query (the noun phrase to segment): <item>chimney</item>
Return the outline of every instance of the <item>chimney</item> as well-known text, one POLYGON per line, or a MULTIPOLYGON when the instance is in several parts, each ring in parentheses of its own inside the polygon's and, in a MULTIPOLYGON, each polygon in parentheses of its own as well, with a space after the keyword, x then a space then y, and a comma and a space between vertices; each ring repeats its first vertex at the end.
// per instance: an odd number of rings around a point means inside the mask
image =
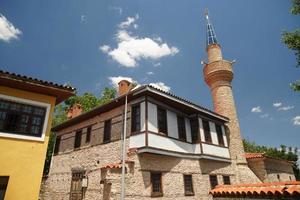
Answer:
POLYGON ((118 83, 119 89, 118 87, 118 92, 119 96, 121 96, 125 94, 131 90, 132 88, 132 83, 126 80, 122 80, 118 83))
POLYGON ((71 119, 81 114, 82 112, 82 106, 80 104, 76 103, 70 107, 67 112, 67 119, 71 119))

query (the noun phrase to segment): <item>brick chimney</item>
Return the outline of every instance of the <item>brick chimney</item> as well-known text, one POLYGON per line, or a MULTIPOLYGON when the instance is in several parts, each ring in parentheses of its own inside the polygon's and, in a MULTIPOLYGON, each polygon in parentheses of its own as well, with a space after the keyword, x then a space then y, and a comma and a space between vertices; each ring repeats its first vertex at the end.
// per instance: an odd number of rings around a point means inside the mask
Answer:
POLYGON ((119 89, 118 87, 118 92, 119 96, 121 96, 125 94, 131 90, 132 88, 132 83, 126 80, 122 80, 118 83, 119 89))
POLYGON ((67 112, 67 119, 71 119, 81 114, 82 112, 82 106, 80 104, 76 103, 70 107, 67 112))

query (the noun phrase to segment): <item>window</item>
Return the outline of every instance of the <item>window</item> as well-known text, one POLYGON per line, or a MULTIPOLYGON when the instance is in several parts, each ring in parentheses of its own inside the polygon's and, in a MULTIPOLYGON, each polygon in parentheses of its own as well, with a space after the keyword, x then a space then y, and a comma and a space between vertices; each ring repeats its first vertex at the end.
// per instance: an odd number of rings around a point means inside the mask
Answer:
POLYGON ((106 120, 104 124, 104 130, 103 143, 107 143, 110 142, 111 138, 111 120, 106 120))
POLYGON ((140 105, 136 105, 132 107, 131 118, 131 131, 132 133, 137 132, 141 131, 140 130, 141 125, 140 118, 141 113, 140 112, 140 105))
POLYGON ((70 200, 82 200, 83 198, 83 197, 82 180, 84 176, 84 172, 73 172, 72 174, 71 187, 70 196, 70 200))
POLYGON ((181 116, 178 116, 177 114, 178 133, 179 139, 185 141, 186 141, 186 135, 185 122, 185 118, 181 116))
POLYGON ((87 129, 86 138, 86 143, 89 143, 91 138, 91 132, 92 128, 90 125, 87 129))
POLYGON ((58 154, 61 141, 61 136, 57 136, 56 139, 54 151, 54 154, 58 154))
POLYGON ((190 121, 191 127, 191 131, 192 143, 197 143, 199 140, 198 136, 199 134, 199 125, 198 118, 196 117, 192 118, 190 121))
POLYGON ((184 186, 185 194, 186 196, 190 196, 194 195, 193 185, 192 176, 193 175, 183 175, 184 181, 184 186))
POLYGON ((222 146, 224 146, 224 142, 222 130, 221 126, 216 124, 215 128, 216 127, 217 136, 219 145, 222 146))
POLYGON ((165 109, 158 107, 157 111, 158 127, 158 131, 161 133, 163 133, 167 135, 167 114, 165 109))
POLYGON ((162 174, 158 172, 151 172, 151 178, 152 192, 151 196, 155 197, 162 196, 163 196, 162 185, 162 174))
POLYGON ((217 176, 215 175, 210 175, 209 177, 210 181, 211 189, 215 188, 218 184, 217 176))
POLYGON ((7 187, 9 179, 9 177, 7 176, 0 176, 0 200, 4 200, 7 187))
POLYGON ((230 185, 231 184, 230 180, 230 176, 224 175, 223 176, 223 184, 226 185, 230 185))
POLYGON ((209 122, 205 120, 203 120, 203 128, 204 130, 205 142, 211 143, 212 142, 211 138, 210 129, 209 122))
POLYGON ((80 131, 76 131, 75 137, 75 141, 74 146, 75 149, 80 147, 81 145, 82 131, 83 130, 78 130, 80 131))
POLYGON ((44 123, 46 112, 46 107, 35 106, 33 105, 29 105, 21 103, 0 98, 0 132, 21 135, 38 137, 42 136, 44 123))

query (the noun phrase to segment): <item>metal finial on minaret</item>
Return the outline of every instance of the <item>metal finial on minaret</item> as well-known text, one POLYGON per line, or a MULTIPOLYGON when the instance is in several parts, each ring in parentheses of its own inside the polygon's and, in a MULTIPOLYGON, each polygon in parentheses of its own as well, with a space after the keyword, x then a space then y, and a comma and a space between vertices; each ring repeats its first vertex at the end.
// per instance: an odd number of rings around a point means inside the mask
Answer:
POLYGON ((210 24, 208 9, 205 9, 206 26, 207 28, 206 43, 207 47, 210 45, 214 44, 218 44, 217 38, 213 27, 211 23, 210 24))

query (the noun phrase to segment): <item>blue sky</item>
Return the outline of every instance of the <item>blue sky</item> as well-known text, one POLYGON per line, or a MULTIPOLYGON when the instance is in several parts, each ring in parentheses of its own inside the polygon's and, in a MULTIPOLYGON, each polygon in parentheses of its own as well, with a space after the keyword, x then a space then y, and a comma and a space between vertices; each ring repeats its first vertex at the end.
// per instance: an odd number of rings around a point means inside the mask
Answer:
POLYGON ((300 147, 300 124, 295 126, 293 118, 300 116, 300 93, 295 93, 289 89, 289 83, 300 77, 300 70, 295 68, 296 62, 294 53, 288 50, 281 41, 281 31, 299 28, 300 18, 289 14, 291 1, 257 0, 248 1, 230 0, 225 1, 209 0, 173 1, 146 0, 98 1, 94 0, 36 1, 30 0, 24 1, 0 0, 1 21, 0 26, 0 69, 64 84, 69 83, 78 89, 78 93, 89 92, 99 95, 103 87, 112 86, 112 81, 116 81, 118 76, 129 77, 141 84, 148 83, 156 83, 175 94, 184 97, 208 108, 213 108, 210 92, 203 79, 201 60, 206 60, 205 43, 205 28, 204 9, 208 8, 219 41, 222 46, 224 59, 237 60, 234 66, 235 76, 233 83, 234 93, 243 136, 260 144, 275 146, 282 144, 300 147))

